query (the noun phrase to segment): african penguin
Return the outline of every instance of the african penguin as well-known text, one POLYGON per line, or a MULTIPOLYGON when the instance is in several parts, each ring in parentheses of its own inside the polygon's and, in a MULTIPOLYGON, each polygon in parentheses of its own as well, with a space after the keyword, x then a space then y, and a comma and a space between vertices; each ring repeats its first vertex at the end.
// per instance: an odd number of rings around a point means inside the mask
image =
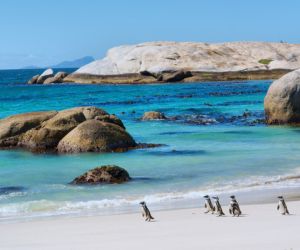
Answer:
POLYGON ((283 197, 284 196, 278 196, 279 201, 277 206, 277 210, 279 210, 279 212, 283 215, 289 214, 289 212, 287 206, 283 197))
POLYGON ((233 215, 234 216, 240 216, 242 213, 240 209, 239 205, 234 195, 230 196, 231 199, 229 207, 229 213, 233 215))
POLYGON ((140 202, 141 207, 142 205, 142 216, 145 217, 145 221, 150 221, 154 219, 151 214, 150 211, 147 206, 145 202, 143 200, 142 202, 140 202))
POLYGON ((214 207, 214 211, 218 214, 216 215, 221 216, 225 215, 222 209, 221 205, 219 201, 219 199, 216 195, 215 197, 211 197, 214 199, 215 206, 214 207))
POLYGON ((204 206, 206 209, 205 213, 207 213, 211 212, 213 215, 214 211, 214 208, 210 198, 208 195, 203 196, 205 199, 205 204, 204 206))

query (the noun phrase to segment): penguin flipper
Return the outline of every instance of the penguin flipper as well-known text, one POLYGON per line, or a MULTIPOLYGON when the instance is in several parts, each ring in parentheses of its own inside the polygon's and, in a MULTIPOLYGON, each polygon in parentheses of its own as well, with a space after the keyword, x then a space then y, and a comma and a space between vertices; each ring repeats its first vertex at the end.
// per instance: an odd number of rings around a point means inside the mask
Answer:
POLYGON ((280 206, 278 204, 277 206, 277 210, 279 210, 280 206))

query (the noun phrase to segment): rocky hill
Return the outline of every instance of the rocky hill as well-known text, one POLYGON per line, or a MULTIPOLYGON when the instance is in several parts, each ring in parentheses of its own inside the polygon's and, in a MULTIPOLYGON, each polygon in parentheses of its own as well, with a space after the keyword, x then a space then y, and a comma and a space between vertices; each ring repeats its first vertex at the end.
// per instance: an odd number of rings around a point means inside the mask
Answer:
MULTIPOLYGON (((262 79, 277 78, 287 72, 295 69, 300 68, 300 44, 256 42, 237 42, 212 44, 204 43, 180 42, 150 42, 134 45, 127 45, 113 48, 109 50, 105 58, 97 60, 82 67, 66 78, 66 81, 79 82, 85 83, 110 82, 130 83, 135 82, 151 82, 164 81, 160 74, 173 74, 177 72, 189 72, 188 74, 184 74, 180 77, 171 78, 171 81, 181 81, 206 80, 221 78, 218 80, 243 79, 262 79)), ((170 75, 164 78, 169 79, 170 75)))

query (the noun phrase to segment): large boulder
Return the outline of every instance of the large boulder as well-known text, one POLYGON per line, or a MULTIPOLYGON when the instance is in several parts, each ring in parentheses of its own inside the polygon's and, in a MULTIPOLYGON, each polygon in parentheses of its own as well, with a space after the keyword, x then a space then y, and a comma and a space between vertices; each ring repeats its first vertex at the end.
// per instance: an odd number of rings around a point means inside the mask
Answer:
POLYGON ((28 84, 36 84, 38 79, 40 75, 36 75, 32 77, 28 82, 28 84))
POLYGON ((140 118, 144 121, 151 120, 163 120, 167 119, 165 115, 161 112, 153 111, 147 111, 149 112, 145 112, 142 118, 140 118))
POLYGON ((44 71, 38 78, 36 82, 37 84, 41 84, 44 83, 44 82, 46 79, 54 76, 54 73, 52 69, 48 69, 44 71))
POLYGON ((104 166, 98 167, 88 171, 82 175, 74 179, 71 183, 72 184, 102 184, 100 183, 118 184, 129 181, 131 178, 126 170, 120 167, 113 165, 106 165, 108 166, 104 166))
POLYGON ((46 112, 34 112, 21 114, 10 116, 6 118, 0 120, 0 140, 3 139, 14 136, 19 135, 35 127, 39 126, 42 122, 47 120, 55 116, 58 113, 55 111, 48 111, 46 112))
POLYGON ((38 112, 22 114, 13 116, 0 120, 0 148, 22 147, 35 152, 55 151, 64 152, 78 152, 95 151, 100 152, 123 151, 136 146, 134 139, 126 132, 125 127, 120 119, 114 115, 110 115, 104 110, 94 107, 79 107, 60 111, 38 112))
POLYGON ((45 84, 58 83, 62 83, 64 78, 69 74, 65 72, 59 72, 55 74, 55 76, 47 78, 43 83, 45 84))
POLYGON ((269 124, 300 124, 300 69, 289 73, 285 75, 279 79, 273 82, 269 88, 264 101, 264 105, 266 118, 266 122, 269 124))
POLYGON ((65 153, 93 152, 105 152, 124 151, 134 147, 137 145, 133 138, 121 127, 117 125, 111 123, 94 120, 87 120, 79 125, 64 137, 59 143, 57 148, 58 152, 65 153))

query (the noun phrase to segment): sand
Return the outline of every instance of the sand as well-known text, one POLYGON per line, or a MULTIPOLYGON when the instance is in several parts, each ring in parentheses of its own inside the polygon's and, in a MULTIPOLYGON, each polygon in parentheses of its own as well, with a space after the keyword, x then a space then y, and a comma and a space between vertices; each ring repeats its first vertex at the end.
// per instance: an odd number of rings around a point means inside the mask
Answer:
MULTIPOLYGON (((291 215, 282 217, 276 210, 277 203, 241 206, 243 216, 238 218, 229 216, 221 217, 204 214, 204 208, 166 211, 153 211, 153 216, 157 219, 153 222, 147 223, 142 219, 141 214, 130 214, 106 216, 80 217, 75 218, 59 217, 48 219, 36 219, 31 221, 3 223, 0 224, 0 249, 6 250, 13 249, 40 249, 59 249, 68 250, 83 249, 87 250, 94 249, 102 249, 106 250, 115 249, 128 249, 132 250, 139 249, 147 250, 172 249, 205 249, 220 249, 224 250, 245 249, 281 250, 300 249, 300 239, 299 235, 300 221, 300 201, 287 202, 291 215)), ((225 205, 223 208, 226 214, 228 210, 225 205)))

